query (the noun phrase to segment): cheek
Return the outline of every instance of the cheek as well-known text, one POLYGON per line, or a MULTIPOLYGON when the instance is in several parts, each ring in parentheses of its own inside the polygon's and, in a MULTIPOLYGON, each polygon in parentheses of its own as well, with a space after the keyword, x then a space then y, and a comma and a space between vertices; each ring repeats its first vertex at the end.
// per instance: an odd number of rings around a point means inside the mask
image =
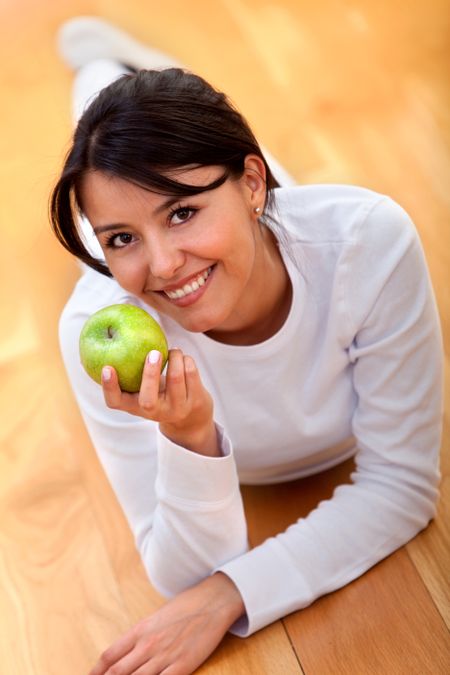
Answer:
MULTIPOLYGON (((207 229, 200 233, 197 242, 197 253, 204 253, 204 258, 209 256, 213 258, 227 260, 231 263, 234 259, 236 262, 239 258, 251 255, 254 248, 254 238, 249 225, 243 217, 241 211, 231 212, 226 213, 226 208, 225 206, 221 215, 217 214, 208 224, 207 229), (222 214, 225 212, 226 216, 222 214)), ((189 249, 194 253, 194 246, 189 249)))
POLYGON ((145 266, 138 260, 130 258, 121 260, 114 259, 109 262, 109 268, 113 276, 121 287, 132 292, 136 292, 142 289, 142 286, 145 284, 146 276, 145 266))
POLYGON ((245 221, 241 219, 234 223, 223 233, 223 237, 221 241, 222 250, 225 260, 230 268, 241 275, 246 273, 252 267, 255 256, 255 241, 251 229, 245 221))

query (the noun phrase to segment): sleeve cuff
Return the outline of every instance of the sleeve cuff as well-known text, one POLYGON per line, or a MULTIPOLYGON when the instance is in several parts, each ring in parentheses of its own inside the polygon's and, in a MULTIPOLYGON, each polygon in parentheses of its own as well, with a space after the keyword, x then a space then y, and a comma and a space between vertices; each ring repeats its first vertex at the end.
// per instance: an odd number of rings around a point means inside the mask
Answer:
POLYGON ((225 574, 233 581, 240 593, 247 612, 231 626, 229 632, 240 637, 246 637, 292 612, 309 605, 315 599, 305 580, 298 569, 293 568, 292 561, 280 554, 279 547, 274 539, 270 538, 261 545, 215 569, 225 574))
POLYGON ((157 444, 158 450, 158 474, 156 487, 159 499, 167 501, 180 501, 195 502, 197 506, 203 503, 209 506, 213 503, 219 504, 233 496, 239 488, 238 479, 231 442, 226 436, 222 427, 216 423, 217 431, 222 457, 207 457, 191 451, 174 443, 167 438, 158 430, 157 444))

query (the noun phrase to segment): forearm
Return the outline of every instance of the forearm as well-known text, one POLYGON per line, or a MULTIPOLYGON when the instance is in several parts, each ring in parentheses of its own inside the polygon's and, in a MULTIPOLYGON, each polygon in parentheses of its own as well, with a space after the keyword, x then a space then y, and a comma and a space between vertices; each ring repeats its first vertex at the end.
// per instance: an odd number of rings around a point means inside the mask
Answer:
POLYGON ((415 536, 434 516, 436 489, 433 485, 418 488, 400 480, 394 482, 393 476, 367 475, 365 471, 353 485, 342 485, 336 490, 332 499, 322 502, 319 507, 278 535, 269 539, 245 554, 218 567, 233 580, 240 591, 245 605, 248 622, 241 622, 233 632, 245 637, 294 611, 304 608, 323 595, 343 587, 415 536))
POLYGON ((155 485, 158 504, 153 519, 153 526, 140 548, 143 561, 151 581, 163 595, 172 596, 208 577, 218 566, 248 551, 246 522, 235 463, 230 443, 223 434, 223 430, 218 426, 219 445, 222 456, 215 458, 199 455, 171 442, 159 432, 158 437, 158 477, 155 485))

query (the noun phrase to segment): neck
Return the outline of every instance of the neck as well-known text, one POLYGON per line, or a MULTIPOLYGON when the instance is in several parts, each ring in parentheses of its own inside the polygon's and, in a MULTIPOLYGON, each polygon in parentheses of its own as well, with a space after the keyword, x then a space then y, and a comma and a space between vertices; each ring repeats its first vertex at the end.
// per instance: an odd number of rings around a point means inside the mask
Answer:
POLYGON ((258 277, 255 281, 251 291, 243 300, 235 325, 225 329, 208 331, 206 334, 212 339, 229 345, 248 345, 257 344, 270 338, 282 327, 288 315, 292 301, 292 285, 274 234, 264 226, 262 237, 263 245, 258 277), (260 301, 255 303, 255 297, 260 301))

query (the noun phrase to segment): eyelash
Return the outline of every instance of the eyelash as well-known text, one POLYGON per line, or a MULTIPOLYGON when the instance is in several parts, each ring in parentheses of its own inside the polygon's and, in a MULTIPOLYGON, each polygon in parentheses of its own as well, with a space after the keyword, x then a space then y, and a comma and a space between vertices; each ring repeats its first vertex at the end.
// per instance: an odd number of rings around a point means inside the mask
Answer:
POLYGON ((116 249, 125 248, 130 242, 125 243, 123 246, 115 246, 114 241, 118 238, 122 236, 132 236, 131 234, 123 232, 124 233, 116 233, 111 235, 106 239, 105 244, 106 247, 112 249, 116 249))
POLYGON ((176 214, 181 211, 186 211, 190 212, 190 214, 188 218, 184 221, 182 222, 186 222, 189 221, 192 217, 198 210, 197 208, 189 206, 189 205, 182 206, 178 205, 170 210, 168 216, 168 221, 170 222, 175 214, 176 214))
MULTIPOLYGON (((176 223, 175 226, 189 221, 198 210, 199 209, 189 206, 190 205, 182 206, 178 205, 170 210, 167 217, 169 224, 174 215, 180 212, 189 212, 190 216, 180 223, 176 223)), ((125 248, 130 242, 124 243, 124 246, 117 246, 113 243, 118 237, 123 236, 128 236, 132 237, 132 235, 126 232, 120 233, 121 232, 110 235, 106 240, 105 245, 107 248, 116 249, 125 248)))

